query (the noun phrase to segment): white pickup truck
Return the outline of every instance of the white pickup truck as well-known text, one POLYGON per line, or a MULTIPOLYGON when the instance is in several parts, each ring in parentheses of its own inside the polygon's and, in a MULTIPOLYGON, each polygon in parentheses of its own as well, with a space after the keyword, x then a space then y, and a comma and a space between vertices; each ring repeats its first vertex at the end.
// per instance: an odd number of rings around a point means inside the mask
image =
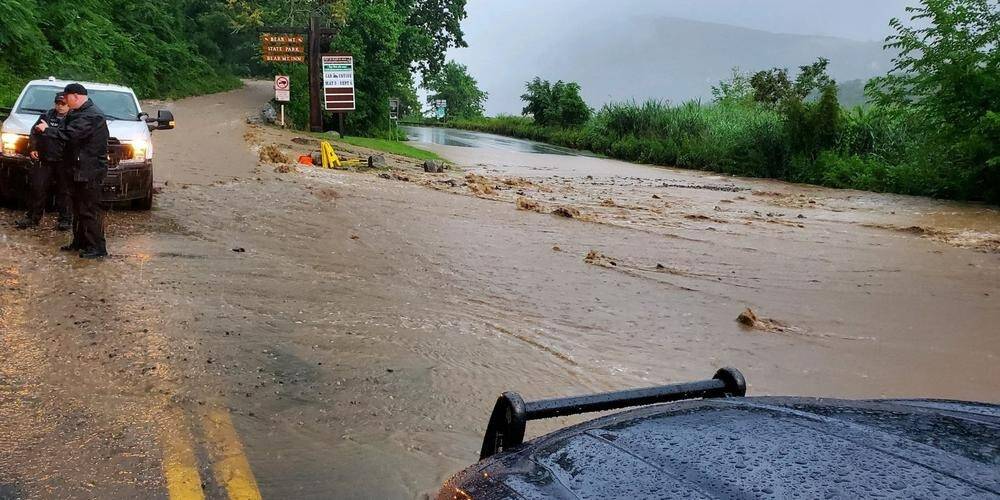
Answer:
MULTIPOLYGON (((174 129, 173 114, 166 110, 160 110, 154 119, 141 111, 140 103, 131 88, 117 85, 86 82, 79 82, 87 89, 89 97, 106 116, 110 133, 109 148, 108 174, 104 181, 103 201, 113 203, 128 202, 134 209, 149 210, 153 202, 153 179, 152 162, 154 154, 151 138, 151 131, 174 129)), ((26 187, 25 168, 30 165, 28 146, 30 130, 42 113, 52 108, 55 95, 71 82, 50 78, 43 80, 35 80, 27 83, 0 128, 2 147, 0 154, 0 200, 16 200, 22 197, 26 187)))

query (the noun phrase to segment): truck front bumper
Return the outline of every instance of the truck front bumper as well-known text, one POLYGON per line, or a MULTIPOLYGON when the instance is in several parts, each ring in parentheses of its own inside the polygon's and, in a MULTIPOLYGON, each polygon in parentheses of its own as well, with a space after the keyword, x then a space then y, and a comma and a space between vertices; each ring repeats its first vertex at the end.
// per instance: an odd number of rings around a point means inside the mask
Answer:
MULTIPOLYGON (((152 160, 147 160, 140 162, 120 162, 117 166, 109 168, 103 183, 102 196, 102 201, 112 203, 123 202, 146 198, 152 188, 152 160)), ((28 181, 27 170, 30 166, 31 160, 23 156, 18 155, 14 156, 0 155, 0 199, 19 204, 25 202, 24 198, 28 190, 28 181)))

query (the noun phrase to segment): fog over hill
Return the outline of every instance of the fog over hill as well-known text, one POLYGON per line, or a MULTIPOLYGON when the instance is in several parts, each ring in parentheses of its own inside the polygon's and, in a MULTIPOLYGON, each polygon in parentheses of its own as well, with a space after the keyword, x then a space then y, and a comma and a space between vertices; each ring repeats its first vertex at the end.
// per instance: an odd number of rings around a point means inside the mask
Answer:
MULTIPOLYGON (((650 2, 628 1, 612 5, 584 1, 579 3, 580 9, 572 9, 573 2, 557 1, 526 7, 523 1, 511 0, 503 9, 496 3, 471 0, 468 33, 469 48, 454 50, 449 56, 466 65, 485 91, 490 92, 487 113, 520 113, 523 83, 537 75, 550 80, 570 80, 580 82, 587 102, 596 108, 609 101, 653 98, 677 101, 711 98, 710 87, 729 75, 733 66, 749 72, 778 66, 793 70, 822 56, 831 60, 830 71, 841 82, 884 74, 890 66, 891 54, 883 51, 881 40, 889 30, 884 27, 892 15, 902 16, 904 0, 889 0, 868 12, 875 18, 852 24, 845 9, 867 9, 856 2, 845 2, 835 10, 842 17, 829 17, 828 30, 819 30, 824 12, 814 11, 808 31, 864 35, 865 41, 823 35, 778 33, 716 22, 697 21, 670 15, 681 2, 650 2), (488 19, 474 19, 489 14, 488 19), (838 30, 837 22, 846 25, 838 30)), ((796 28, 795 8, 777 9, 778 1, 760 0, 760 8, 771 7, 789 18, 777 20, 761 16, 760 11, 746 18, 748 26, 771 28, 796 28)), ((710 6, 691 10, 705 18, 743 21, 737 14, 706 11, 725 4, 743 5, 747 2, 726 1, 701 3, 710 6)), ((816 3, 803 0, 785 6, 816 3)))

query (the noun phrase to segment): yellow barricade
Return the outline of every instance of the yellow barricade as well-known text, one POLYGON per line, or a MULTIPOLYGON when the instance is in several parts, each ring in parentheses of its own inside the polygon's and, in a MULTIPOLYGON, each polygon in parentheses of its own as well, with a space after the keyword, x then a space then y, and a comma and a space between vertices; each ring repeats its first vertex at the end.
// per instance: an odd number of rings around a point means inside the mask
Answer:
POLYGON ((363 164, 360 159, 341 160, 336 151, 333 150, 333 145, 326 141, 319 142, 319 154, 323 161, 323 168, 357 167, 363 164))

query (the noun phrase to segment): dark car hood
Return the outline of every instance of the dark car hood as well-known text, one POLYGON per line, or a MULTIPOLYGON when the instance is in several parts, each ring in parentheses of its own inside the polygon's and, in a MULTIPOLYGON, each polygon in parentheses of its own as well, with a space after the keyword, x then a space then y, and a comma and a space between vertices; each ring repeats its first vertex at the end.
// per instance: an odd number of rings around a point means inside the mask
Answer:
POLYGON ((928 400, 856 401, 803 398, 734 398, 719 400, 701 400, 653 406, 606 417, 558 431, 478 463, 446 483, 442 497, 469 495, 473 498, 817 498, 920 497, 975 498, 1000 496, 1000 407, 983 404, 928 400))

